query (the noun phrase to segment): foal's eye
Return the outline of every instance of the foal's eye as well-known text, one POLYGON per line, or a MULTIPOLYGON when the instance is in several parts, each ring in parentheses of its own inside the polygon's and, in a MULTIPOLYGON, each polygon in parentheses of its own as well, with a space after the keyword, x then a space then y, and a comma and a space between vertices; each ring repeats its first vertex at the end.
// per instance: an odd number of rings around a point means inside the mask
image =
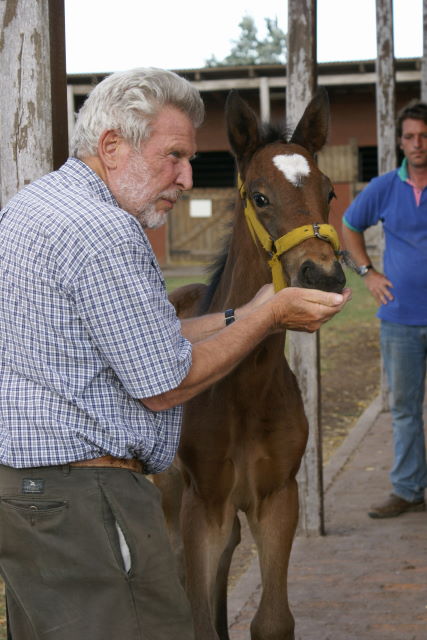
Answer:
POLYGON ((337 198, 337 197, 333 189, 332 188, 329 192, 328 197, 328 203, 330 203, 331 202, 333 198, 337 198))
POLYGON ((253 200, 257 207, 261 207, 259 208, 265 207, 269 205, 269 201, 267 197, 261 193, 257 192, 252 195, 253 200))

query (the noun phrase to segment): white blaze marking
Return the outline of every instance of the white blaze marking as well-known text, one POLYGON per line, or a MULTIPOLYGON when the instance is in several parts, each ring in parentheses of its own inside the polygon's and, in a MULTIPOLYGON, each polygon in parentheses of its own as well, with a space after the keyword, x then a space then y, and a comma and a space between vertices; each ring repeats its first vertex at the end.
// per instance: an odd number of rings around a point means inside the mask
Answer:
POLYGON ((275 165, 285 176, 287 180, 297 187, 301 185, 301 179, 310 174, 310 169, 306 158, 299 154, 292 154, 288 155, 278 155, 273 158, 273 161, 275 165))

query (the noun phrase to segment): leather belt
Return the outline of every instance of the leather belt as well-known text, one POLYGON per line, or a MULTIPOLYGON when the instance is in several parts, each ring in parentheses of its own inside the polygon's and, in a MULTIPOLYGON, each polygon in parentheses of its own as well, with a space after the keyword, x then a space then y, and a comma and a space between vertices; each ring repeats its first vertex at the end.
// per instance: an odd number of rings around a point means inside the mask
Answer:
POLYGON ((143 463, 139 460, 135 458, 118 458, 110 455, 107 455, 93 459, 77 461, 69 463, 72 467, 92 467, 115 468, 121 468, 144 474, 145 472, 143 463))

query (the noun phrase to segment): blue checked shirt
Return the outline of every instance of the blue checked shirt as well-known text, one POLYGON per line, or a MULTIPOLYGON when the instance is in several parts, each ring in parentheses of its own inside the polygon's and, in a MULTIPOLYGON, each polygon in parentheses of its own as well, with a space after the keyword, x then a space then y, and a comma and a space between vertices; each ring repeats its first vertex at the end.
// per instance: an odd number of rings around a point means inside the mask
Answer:
POLYGON ((191 363, 191 345, 181 335, 179 321, 166 295, 164 281, 149 243, 138 220, 120 208, 103 181, 83 162, 71 157, 60 169, 32 183, 15 196, 0 213, 0 463, 14 467, 55 465, 110 454, 117 457, 138 457, 152 473, 167 468, 175 455, 180 434, 182 407, 159 412, 147 410, 137 399, 156 395, 176 387, 188 373, 191 363))

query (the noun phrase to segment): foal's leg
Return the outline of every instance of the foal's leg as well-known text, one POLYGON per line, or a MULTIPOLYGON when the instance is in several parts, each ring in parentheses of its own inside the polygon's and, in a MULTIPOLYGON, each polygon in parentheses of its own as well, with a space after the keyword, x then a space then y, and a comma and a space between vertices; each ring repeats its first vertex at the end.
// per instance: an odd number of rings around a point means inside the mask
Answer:
POLYGON ((182 584, 184 583, 183 548, 180 527, 180 516, 182 497, 184 486, 181 472, 174 462, 166 471, 152 476, 152 481, 161 492, 162 498, 162 506, 172 547, 175 555, 179 576, 182 584))
POLYGON ((228 615, 227 606, 228 584, 228 579, 230 567, 234 550, 241 541, 240 531, 241 527, 238 516, 236 514, 234 521, 230 539, 227 546, 222 555, 219 565, 217 575, 214 600, 215 616, 215 625, 218 635, 221 640, 229 640, 228 629, 228 615))
POLYGON ((238 538, 235 509, 231 504, 214 502, 207 504, 189 487, 184 491, 182 517, 182 534, 184 545, 186 589, 192 608, 196 640, 230 640, 227 629, 226 588, 227 572, 231 555, 238 538), (217 577, 220 570, 224 572, 217 585, 217 577))
POLYGON ((294 620, 288 605, 287 576, 290 553, 298 518, 298 495, 297 484, 295 480, 290 480, 286 487, 269 495, 261 500, 255 509, 247 514, 249 523, 258 549, 262 580, 262 594, 260 604, 256 614, 251 624, 251 640, 294 640, 294 620))

